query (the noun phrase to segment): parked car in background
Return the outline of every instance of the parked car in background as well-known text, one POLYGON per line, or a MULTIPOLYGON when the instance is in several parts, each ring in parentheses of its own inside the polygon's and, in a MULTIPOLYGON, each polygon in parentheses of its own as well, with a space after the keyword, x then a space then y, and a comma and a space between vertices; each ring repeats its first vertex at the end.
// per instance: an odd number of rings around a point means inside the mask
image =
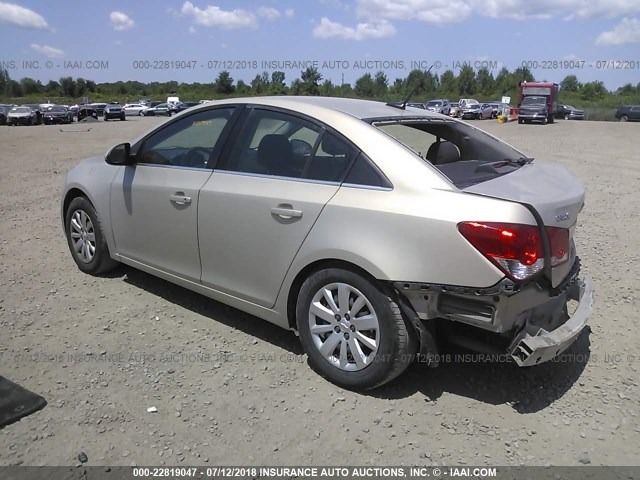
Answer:
POLYGON ((458 103, 460 108, 463 109, 468 106, 474 104, 479 104, 479 102, 475 99, 460 99, 458 103))
POLYGON ((559 104, 556 113, 556 118, 562 118, 566 120, 584 120, 585 114, 583 110, 579 110, 574 107, 570 105, 559 104))
POLYGON ((182 102, 176 105, 172 110, 173 113, 178 113, 193 107, 196 106, 200 105, 199 102, 193 102, 189 101, 191 102, 182 102))
POLYGON ((170 107, 167 103, 160 103, 152 107, 151 107, 144 111, 144 116, 160 116, 158 115, 170 116, 174 113, 170 107))
POLYGON ((68 124, 73 122, 74 118, 74 114, 66 107, 58 105, 47 107, 43 112, 43 122, 48 125, 55 124, 68 124))
POLYGON ((22 106, 18 106, 12 107, 9 111, 7 115, 7 123, 9 126, 24 125, 29 125, 29 126, 38 124, 38 118, 36 110, 28 106, 24 105, 22 106))
POLYGON ((530 96, 525 96, 519 107, 518 120, 519 124, 534 122, 540 122, 545 126, 548 122, 551 114, 548 110, 548 96, 540 96, 532 95, 530 96))
POLYGON ((450 102, 446 99, 437 99, 435 100, 431 100, 425 103, 425 109, 433 112, 440 113, 446 115, 450 115, 450 102))
POLYGON ((25 106, 30 108, 35 112, 36 118, 35 124, 39 125, 43 123, 42 110, 39 104, 24 104, 21 106, 25 106))
POLYGON ((450 104, 450 110, 449 115, 453 117, 459 117, 460 113, 460 107, 458 102, 456 102, 450 104))
POLYGON ((144 111, 150 108, 146 105, 145 105, 138 103, 133 103, 131 104, 125 104, 123 108, 125 115, 129 116, 136 115, 142 116, 144 115, 144 111))
POLYGON ((493 114, 493 108, 488 104, 481 104, 468 104, 462 109, 461 118, 464 119, 476 119, 480 120, 487 119, 491 119, 493 114))
MULTIPOLYGON (((129 143, 119 143, 104 156, 88 158, 68 172, 59 208, 71 257, 82 272, 96 275, 114 268, 120 262, 188 288, 297 333, 312 368, 331 381, 351 389, 370 389, 399 377, 419 353, 422 363, 435 367, 444 341, 502 354, 523 368, 549 361, 572 345, 586 326, 591 311, 592 289, 590 279, 580 279, 580 265, 572 235, 585 199, 585 187, 562 166, 538 162, 505 143, 463 122, 430 112, 355 99, 292 96, 233 98, 188 110, 129 143)), ((105 282, 118 281, 109 276, 95 286, 96 295, 105 282)), ((491 369, 493 377, 505 372, 491 369)))
POLYGON ((111 119, 119 119, 124 122, 125 118, 125 112, 120 104, 115 102, 107 104, 104 110, 104 120, 107 121, 111 119))
POLYGON ((619 107, 615 114, 615 118, 620 120, 621 122, 632 121, 640 121, 640 105, 627 105, 619 107))
POLYGON ((9 112, 13 106, 12 105, 0 104, 0 125, 6 125, 7 123, 7 116, 9 112))
POLYGON ((103 116, 105 108, 106 108, 107 104, 108 103, 95 102, 97 103, 91 103, 90 105, 97 111, 98 115, 99 116, 103 116))
POLYGON ((80 105, 76 115, 77 115, 78 122, 88 117, 96 119, 98 119, 98 113, 96 109, 92 106, 90 105, 80 105))
POLYGON ((506 112, 507 116, 508 115, 511 108, 509 104, 501 102, 496 101, 488 102, 488 103, 492 108, 492 118, 496 118, 506 112))
POLYGON ((497 118, 501 111, 502 106, 502 102, 495 101, 486 102, 492 107, 492 117, 490 118, 497 118))

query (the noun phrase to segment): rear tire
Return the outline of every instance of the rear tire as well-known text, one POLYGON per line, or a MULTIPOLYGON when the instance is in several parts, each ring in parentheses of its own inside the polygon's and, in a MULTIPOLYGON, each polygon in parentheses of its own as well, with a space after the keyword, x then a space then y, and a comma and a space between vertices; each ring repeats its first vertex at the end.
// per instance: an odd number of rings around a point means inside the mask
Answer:
POLYGON ((85 273, 95 275, 109 271, 117 267, 119 263, 111 258, 102 226, 96 210, 86 197, 77 197, 71 201, 65 216, 65 230, 71 255, 79 269, 85 273))
POLYGON ((310 366, 318 373, 332 382, 349 389, 371 389, 389 382, 405 371, 415 357, 418 341, 414 327, 402 314, 398 303, 382 289, 378 283, 352 271, 339 268, 330 268, 313 272, 303 284, 298 295, 296 310, 297 327, 303 347, 308 355, 310 366))

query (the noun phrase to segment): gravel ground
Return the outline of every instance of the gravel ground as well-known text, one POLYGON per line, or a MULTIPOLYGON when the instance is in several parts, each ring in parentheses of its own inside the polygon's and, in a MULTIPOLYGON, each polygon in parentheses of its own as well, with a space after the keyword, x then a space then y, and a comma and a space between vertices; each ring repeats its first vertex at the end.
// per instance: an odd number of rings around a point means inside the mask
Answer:
POLYGON ((563 163, 586 184, 589 193, 576 235, 584 271, 592 276, 596 290, 590 335, 586 331, 561 361, 523 370, 505 363, 451 361, 434 370, 415 364, 400 379, 380 389, 364 394, 341 390, 311 372, 295 334, 125 266, 103 279, 84 275, 75 266, 68 251, 60 222, 59 197, 65 172, 85 156, 104 153, 111 145, 132 138, 161 119, 133 118, 125 122, 0 128, 0 364, 1 374, 47 398, 48 407, 0 431, 0 465, 74 465, 80 452, 86 452, 89 465, 223 465, 359 464, 534 465, 634 465, 640 459, 638 307, 639 265, 639 201, 638 124, 565 121, 545 126, 474 122, 539 160, 563 163))

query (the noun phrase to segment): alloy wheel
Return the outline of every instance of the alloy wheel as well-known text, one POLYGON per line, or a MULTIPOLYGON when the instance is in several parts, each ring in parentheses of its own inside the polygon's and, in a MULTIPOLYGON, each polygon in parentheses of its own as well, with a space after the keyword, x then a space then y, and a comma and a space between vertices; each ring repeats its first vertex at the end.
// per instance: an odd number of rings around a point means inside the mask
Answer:
POLYGON ((319 289, 313 297, 309 310, 309 327, 313 341, 317 349, 330 364, 344 371, 358 371, 363 369, 373 362, 380 343, 380 326, 377 314, 368 299, 357 289, 345 283, 331 283, 319 289))
POLYGON ((89 263, 93 260, 96 250, 96 243, 94 227, 89 215, 84 210, 76 210, 72 216, 69 227, 69 231, 74 251, 77 258, 84 263, 89 263))

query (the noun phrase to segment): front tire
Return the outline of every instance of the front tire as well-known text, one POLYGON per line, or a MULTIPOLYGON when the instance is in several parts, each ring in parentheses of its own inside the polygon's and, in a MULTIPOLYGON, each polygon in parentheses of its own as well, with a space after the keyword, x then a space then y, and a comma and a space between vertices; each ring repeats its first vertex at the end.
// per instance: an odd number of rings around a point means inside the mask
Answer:
POLYGON ((318 373, 332 382, 349 389, 371 389, 389 382, 401 374, 413 361, 417 348, 417 335, 412 325, 404 318, 396 301, 381 289, 377 282, 352 271, 336 268, 329 268, 312 273, 303 284, 298 296, 296 308, 297 327, 303 347, 307 353, 311 367, 318 373))
POLYGON ((622 117, 621 115, 620 121, 623 122, 627 122, 628 120, 628 116, 624 115, 622 117))
POLYGON ((99 218, 95 209, 86 197, 77 197, 71 201, 65 217, 65 231, 72 256, 79 269, 86 273, 94 275, 106 272, 118 266, 118 262, 111 259, 103 229, 99 218))

